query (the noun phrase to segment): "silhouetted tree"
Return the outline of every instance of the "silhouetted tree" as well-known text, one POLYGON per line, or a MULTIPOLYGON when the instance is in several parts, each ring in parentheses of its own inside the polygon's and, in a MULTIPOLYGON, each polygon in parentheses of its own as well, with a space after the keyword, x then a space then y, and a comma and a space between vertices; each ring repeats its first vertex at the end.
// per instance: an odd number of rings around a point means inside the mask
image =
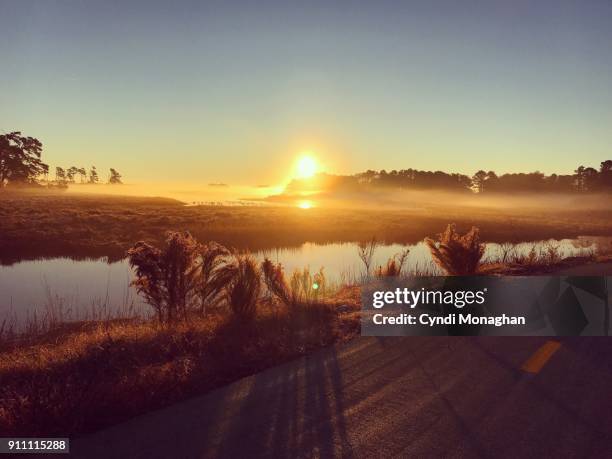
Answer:
POLYGON ((122 184, 121 177, 121 176, 114 168, 110 168, 110 173, 109 184, 122 184))
POLYGON ((55 180, 59 183, 64 183, 66 180, 66 174, 64 169, 60 167, 56 167, 55 176, 55 180))
POLYGON ((371 188, 423 190, 441 190, 467 192, 475 190, 481 193, 499 192, 503 193, 526 192, 553 192, 570 193, 580 191, 591 192, 603 190, 612 191, 612 159, 601 163, 600 172, 590 167, 579 166, 573 175, 561 175, 553 174, 548 176, 538 171, 527 173, 513 173, 498 175, 493 171, 478 170, 471 179, 467 175, 437 171, 425 171, 413 169, 391 170, 391 172, 370 170, 350 176, 333 175, 322 173, 309 180, 293 180, 285 191, 291 192, 319 190, 350 192, 371 188))
POLYGON ((579 166, 574 172, 575 183, 576 189, 580 191, 584 191, 585 189, 585 182, 584 175, 585 167, 583 166, 579 166))
POLYGON ((99 180, 98 174, 95 166, 92 166, 89 176, 89 183, 94 184, 96 184, 99 180))
POLYGON ((583 172, 583 185, 585 191, 596 191, 599 186, 599 174, 597 170, 591 167, 586 167, 583 172))
POLYGON ((74 183, 75 179, 74 181, 75 176, 79 171, 79 169, 77 167, 73 166, 69 168, 68 168, 66 172, 66 177, 69 182, 74 183))
POLYGON ((473 183, 479 193, 481 193, 485 191, 485 182, 487 178, 487 173, 483 170, 478 170, 480 171, 476 172, 472 178, 473 183))
POLYGON ((612 160, 607 160, 600 163, 600 173, 599 171, 600 179, 600 185, 603 190, 612 190, 612 160))
POLYGON ((390 173, 383 170, 379 172, 369 170, 363 173, 348 177, 337 176, 331 181, 336 188, 341 188, 347 191, 355 190, 361 187, 376 187, 406 189, 444 189, 460 191, 467 191, 471 187, 472 183, 469 177, 462 174, 450 174, 440 171, 421 171, 413 169, 405 170, 392 170, 390 173))
POLYGON ((82 167, 78 169, 78 172, 81 177, 81 183, 84 183, 87 175, 86 169, 82 167))
POLYGON ((9 183, 36 183, 36 178, 47 171, 48 173, 48 166, 41 161, 42 143, 35 138, 22 136, 20 132, 17 131, 6 134, 0 135, 0 189, 9 183))
POLYGON ((485 181, 485 187, 488 189, 495 189, 496 183, 497 185, 498 178, 497 174, 493 171, 488 171, 487 174, 485 181))

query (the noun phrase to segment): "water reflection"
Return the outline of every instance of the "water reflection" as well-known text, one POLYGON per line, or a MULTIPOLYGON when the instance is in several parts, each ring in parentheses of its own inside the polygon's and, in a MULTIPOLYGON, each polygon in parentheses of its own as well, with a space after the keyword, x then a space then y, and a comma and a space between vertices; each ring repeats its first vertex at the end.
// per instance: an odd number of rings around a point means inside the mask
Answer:
POLYGON ((132 273, 126 260, 110 263, 106 259, 78 261, 67 258, 55 258, 42 260, 20 262, 12 265, 0 267, 0 326, 4 320, 20 322, 36 316, 39 320, 46 315, 73 320, 99 319, 132 315, 136 312, 145 313, 149 310, 130 285, 132 273))
MULTIPOLYGON (((127 260, 109 263, 107 259, 76 261, 66 258, 56 258, 44 260, 19 262, 11 266, 0 266, 0 327, 5 319, 22 322, 33 315, 56 314, 75 320, 100 318, 133 314, 149 314, 149 308, 129 285, 132 274, 127 260)), ((306 267, 316 271, 323 266, 328 282, 334 285, 359 280, 363 273, 363 266, 358 256, 356 243, 340 243, 321 245, 306 242, 301 247, 290 249, 278 249, 259 252, 255 255, 260 260, 267 256, 273 261, 282 263, 287 273, 306 267)), ((612 238, 580 238, 576 240, 548 241, 517 244, 511 248, 516 254, 527 255, 532 251, 543 253, 552 244, 561 258, 610 251, 612 238)), ((384 265, 388 259, 406 248, 410 249, 404 272, 436 275, 442 273, 432 261, 427 248, 423 242, 409 246, 395 244, 378 247, 373 258, 372 268, 384 265)), ((491 243, 486 245, 485 260, 494 261, 501 259, 508 248, 499 244, 491 243)))

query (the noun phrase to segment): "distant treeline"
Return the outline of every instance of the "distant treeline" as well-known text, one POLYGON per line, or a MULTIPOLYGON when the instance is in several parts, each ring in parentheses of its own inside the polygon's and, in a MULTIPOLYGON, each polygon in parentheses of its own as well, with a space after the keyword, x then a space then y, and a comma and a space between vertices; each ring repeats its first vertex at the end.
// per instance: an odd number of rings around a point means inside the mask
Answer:
MULTIPOLYGON (((80 183, 85 183, 94 184, 99 183, 99 178, 96 166, 92 166, 90 170, 86 172, 85 168, 72 167, 65 169, 61 167, 55 167, 55 182, 59 184, 72 183, 76 183, 76 177, 80 176, 80 183)), ((122 184, 121 176, 115 168, 110 168, 110 174, 108 180, 108 184, 122 184)))
MULTIPOLYGON (((49 166, 41 160, 42 144, 37 138, 22 136, 20 132, 16 131, 6 134, 0 135, 0 188, 10 185, 40 185, 41 179, 49 184, 49 166)), ((69 183, 76 183, 76 177, 80 176, 80 183, 96 184, 100 181, 96 167, 92 166, 89 171, 82 167, 72 166, 68 168, 56 167, 54 181, 57 186, 65 186, 69 183)), ((113 184, 122 184, 121 177, 117 170, 110 168, 108 183, 113 184)))
POLYGON ((480 170, 471 177, 463 174, 453 173, 424 171, 412 169, 385 171, 376 171, 370 170, 353 176, 359 184, 375 187, 384 187, 418 189, 472 190, 480 192, 590 192, 612 191, 612 159, 600 163, 599 171, 592 167, 579 166, 572 174, 564 175, 552 174, 548 176, 538 171, 529 173, 511 173, 498 175, 493 171, 480 170))
POLYGON ((398 189, 421 190, 435 190, 488 193, 499 192, 555 192, 559 193, 602 192, 612 192, 612 159, 600 163, 599 170, 591 167, 579 166, 573 174, 561 175, 556 174, 546 175, 538 171, 529 173, 513 173, 498 175, 493 171, 480 170, 471 177, 465 174, 407 169, 387 171, 370 170, 353 175, 334 175, 322 173, 311 179, 298 179, 291 181, 285 192, 322 191, 360 192, 370 190, 398 189))

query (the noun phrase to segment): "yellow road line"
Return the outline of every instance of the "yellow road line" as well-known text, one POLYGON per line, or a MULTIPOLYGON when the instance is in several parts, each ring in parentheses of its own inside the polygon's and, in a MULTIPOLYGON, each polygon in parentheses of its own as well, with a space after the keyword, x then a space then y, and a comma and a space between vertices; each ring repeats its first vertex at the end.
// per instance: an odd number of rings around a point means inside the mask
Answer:
POLYGON ((561 346, 561 342, 549 340, 536 350, 534 354, 522 365, 521 370, 530 373, 539 373, 554 354, 561 346))

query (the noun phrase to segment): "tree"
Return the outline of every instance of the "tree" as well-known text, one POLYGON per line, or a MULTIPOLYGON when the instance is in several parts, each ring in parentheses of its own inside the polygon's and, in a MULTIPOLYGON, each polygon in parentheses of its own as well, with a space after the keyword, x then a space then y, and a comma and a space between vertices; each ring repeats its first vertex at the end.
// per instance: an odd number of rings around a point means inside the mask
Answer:
POLYGON ((81 183, 84 183, 87 175, 86 169, 82 167, 78 169, 78 173, 81 177, 81 183))
POLYGON ((599 179, 601 188, 605 190, 612 190, 612 160, 605 160, 607 161, 601 162, 600 166, 599 179))
POLYGON ((55 178, 57 183, 62 183, 66 181, 66 173, 64 169, 60 167, 56 167, 55 178))
POLYGON ((79 173, 79 169, 77 167, 73 166, 66 170, 66 178, 67 178, 69 182, 74 183, 75 180, 74 179, 75 175, 79 173))
POLYGON ((474 185, 477 189, 479 193, 483 192, 485 188, 485 183, 488 174, 483 170, 479 170, 479 171, 475 173, 472 179, 474 185))
POLYGON ((598 187, 599 183, 599 174, 597 170, 591 167, 586 167, 583 172, 583 179, 584 187, 585 191, 596 191, 598 187))
POLYGON ((41 161, 42 143, 35 138, 22 136, 20 131, 17 131, 6 134, 0 135, 0 189, 10 183, 36 183, 36 178, 48 170, 48 166, 41 161))
POLYGON ((122 184, 121 177, 121 176, 116 169, 110 168, 110 173, 109 184, 122 184))
POLYGON ((497 174, 493 171, 488 171, 485 180, 485 187, 487 191, 491 191, 496 190, 498 183, 499 178, 498 178, 497 174))
POLYGON ((585 189, 585 182, 584 175, 585 167, 583 166, 579 166, 574 172, 575 184, 576 188, 580 191, 584 191, 585 189))
POLYGON ((94 184, 98 183, 99 179, 97 171, 95 166, 92 166, 91 171, 90 169, 89 182, 90 184, 94 184))

